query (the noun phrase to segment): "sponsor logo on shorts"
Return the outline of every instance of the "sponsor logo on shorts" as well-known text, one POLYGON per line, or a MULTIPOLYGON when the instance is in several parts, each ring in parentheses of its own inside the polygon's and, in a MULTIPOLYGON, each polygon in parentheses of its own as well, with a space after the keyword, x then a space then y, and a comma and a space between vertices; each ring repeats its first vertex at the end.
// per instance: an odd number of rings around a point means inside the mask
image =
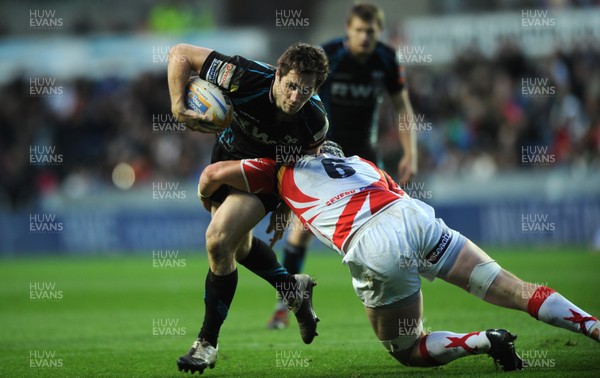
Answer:
POLYGON ((218 59, 214 59, 211 64, 208 70, 208 72, 206 76, 206 80, 212 83, 216 83, 216 79, 217 75, 218 67, 223 64, 223 61, 222 61, 218 59))
POLYGON ((432 264, 436 264, 447 250, 450 243, 452 239, 451 233, 447 230, 443 232, 443 233, 440 239, 436 245, 426 256, 426 260, 432 264))

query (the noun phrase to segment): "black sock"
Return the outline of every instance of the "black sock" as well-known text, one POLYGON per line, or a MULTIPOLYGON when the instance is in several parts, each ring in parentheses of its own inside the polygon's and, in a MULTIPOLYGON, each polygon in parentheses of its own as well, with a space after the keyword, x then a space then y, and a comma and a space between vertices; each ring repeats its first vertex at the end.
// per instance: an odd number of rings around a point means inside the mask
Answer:
POLYGON ((284 250, 283 261, 283 265, 290 275, 301 273, 303 264, 306 252, 306 247, 302 246, 295 246, 289 243, 287 243, 284 250))
POLYGON ((236 268, 232 273, 225 275, 216 275, 209 270, 206 278, 204 295, 205 309, 205 315, 203 324, 198 337, 207 341, 215 348, 217 345, 217 341, 220 329, 226 317, 234 296, 238 279, 238 273, 236 268))
POLYGON ((293 288, 294 279, 279 262, 274 252, 266 243, 255 237, 253 237, 250 251, 244 260, 238 261, 239 263, 271 284, 278 292, 287 291, 293 288))

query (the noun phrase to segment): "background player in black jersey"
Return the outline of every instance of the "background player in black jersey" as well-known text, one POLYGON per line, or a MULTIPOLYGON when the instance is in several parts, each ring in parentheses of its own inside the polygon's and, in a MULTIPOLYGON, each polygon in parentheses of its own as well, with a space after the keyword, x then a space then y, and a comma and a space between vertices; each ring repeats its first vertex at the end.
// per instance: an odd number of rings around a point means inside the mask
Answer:
MULTIPOLYGON (((416 172, 417 167, 415 131, 408 126, 407 120, 413 119, 413 113, 407 90, 404 85, 404 79, 395 50, 379 41, 384 24, 384 14, 381 8, 370 4, 356 4, 350 9, 346 23, 346 37, 332 40, 323 46, 329 61, 329 75, 319 92, 326 107, 330 124, 328 138, 340 144, 349 155, 358 155, 376 163, 379 159, 374 148, 377 136, 379 106, 385 91, 389 94, 392 103, 400 118, 399 125, 400 144, 403 152, 402 158, 398 165, 399 182, 403 184, 416 172)), ((284 251, 283 264, 290 274, 296 274, 301 271, 307 247, 313 236, 304 229, 300 221, 295 221, 290 230, 284 251)), ((280 299, 267 328, 285 328, 288 323, 288 309, 280 299)))
MULTIPOLYGON (((324 141, 328 126, 324 108, 316 92, 327 76, 328 68, 327 58, 321 48, 298 42, 288 48, 279 59, 277 68, 238 56, 226 56, 210 49, 183 44, 173 47, 169 54, 168 79, 173 114, 179 122, 184 122, 189 129, 205 132, 211 132, 203 124, 212 122, 211 117, 199 114, 185 107, 185 90, 192 71, 198 72, 199 77, 220 87, 232 101, 234 108, 233 123, 219 134, 213 151, 212 162, 265 156, 277 159, 278 147, 293 146, 305 153, 313 153, 324 141)), ((312 287, 315 283, 306 275, 289 275, 279 263, 272 249, 262 241, 252 236, 252 228, 280 201, 273 195, 253 195, 223 186, 210 196, 212 219, 206 231, 206 245, 210 266, 205 285, 205 315, 202 327, 189 352, 176 361, 180 370, 202 373, 206 367, 214 367, 217 357, 218 334, 232 302, 237 284, 236 260, 274 286, 297 318, 304 343, 311 343, 316 333, 316 316, 312 308, 312 287)))

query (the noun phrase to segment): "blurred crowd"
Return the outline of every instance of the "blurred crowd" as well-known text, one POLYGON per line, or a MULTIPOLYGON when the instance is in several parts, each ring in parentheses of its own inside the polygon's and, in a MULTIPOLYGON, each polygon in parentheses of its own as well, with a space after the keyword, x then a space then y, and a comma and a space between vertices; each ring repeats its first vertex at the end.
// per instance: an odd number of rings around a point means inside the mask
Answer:
POLYGON ((214 136, 191 132, 175 122, 170 112, 170 103, 165 72, 161 74, 144 74, 132 81, 123 81, 113 78, 96 81, 80 78, 71 82, 56 82, 52 88, 42 87, 46 92, 61 93, 56 95, 31 95, 30 78, 22 77, 0 88, 0 100, 4 104, 0 109, 0 204, 14 207, 31 204, 38 197, 60 189, 70 196, 81 196, 113 187, 112 173, 116 165, 122 161, 134 168, 136 185, 158 180, 197 180, 200 170, 209 160, 214 136))
MULTIPOLYGON (((420 148, 420 169, 422 173, 459 173, 463 171, 487 175, 497 172, 517 169, 580 168, 597 171, 600 167, 600 71, 594 68, 600 64, 600 50, 597 43, 575 45, 570 52, 557 50, 552 56, 539 60, 529 60, 514 42, 505 41, 493 57, 487 57, 473 49, 468 49, 459 54, 451 66, 439 67, 418 66, 406 68, 412 103, 418 119, 424 119, 418 129, 420 148)), ((386 143, 385 150, 393 156, 395 137, 383 138, 386 143)), ((388 123, 385 129, 390 137, 394 134, 391 117, 387 117, 388 123)))
MULTIPOLYGON (((600 66, 598 45, 577 45, 567 52, 559 51, 547 59, 531 61, 516 45, 507 41, 494 57, 486 57, 474 50, 466 50, 449 66, 406 66, 407 80, 415 113, 423 117, 419 131, 420 174, 452 173, 467 170, 490 173, 523 169, 548 169, 545 164, 523 164, 522 146, 548 147, 542 153, 553 157, 552 167, 584 166, 597 170, 600 165, 600 71, 593 69, 600 66), (531 90, 531 78, 542 79, 541 90, 531 90)), ((34 205, 39 197, 60 189, 70 196, 79 196, 113 186, 112 176, 114 167, 122 161, 134 168, 137 185, 159 180, 197 180, 199 173, 209 161, 214 136, 184 130, 173 121, 170 111, 166 74, 142 74, 134 81, 123 81, 113 78, 94 81, 83 78, 68 82, 54 83, 54 94, 32 95, 31 78, 21 77, 0 88, 0 207, 11 208, 34 205)), ((381 120, 380 147, 392 173, 393 162, 399 155, 394 119, 383 108, 381 120)))

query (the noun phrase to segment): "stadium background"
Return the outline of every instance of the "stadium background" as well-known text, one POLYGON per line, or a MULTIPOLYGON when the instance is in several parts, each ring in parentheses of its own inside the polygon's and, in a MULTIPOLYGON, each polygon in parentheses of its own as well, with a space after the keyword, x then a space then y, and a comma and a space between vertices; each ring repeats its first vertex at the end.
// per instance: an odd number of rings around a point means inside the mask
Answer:
MULTIPOLYGON (((26 1, 11 5, 2 16, 0 95, 1 99, 0 232, 2 255, 25 252, 106 253, 126 250, 146 251, 157 248, 201 248, 203 241, 202 225, 208 220, 195 199, 195 181, 207 163, 214 137, 188 131, 174 122, 170 112, 165 72, 168 48, 182 41, 274 63, 286 46, 299 39, 319 44, 342 34, 348 2, 246 2, 242 1, 158 2, 136 0, 126 4, 107 2, 101 7, 77 1, 36 2, 26 1)), ((431 202, 448 222, 478 241, 502 246, 536 243, 599 245, 600 177, 598 172, 600 141, 600 75, 596 69, 599 59, 600 15, 594 2, 574 1, 535 2, 497 1, 485 6, 474 1, 426 1, 417 3, 382 1, 387 25, 382 39, 399 50, 416 115, 413 126, 418 130, 420 174, 405 189, 414 196, 431 202)), ((380 117, 379 139, 386 166, 393 172, 398 155, 395 122, 384 103, 380 117)))
MULTIPOLYGON (((16 3, 1 0, 0 31, 0 255, 7 270, 22 264, 64 265, 83 256, 134 256, 140 264, 182 264, 190 272, 194 255, 205 259, 204 230, 209 220, 196 197, 196 180, 209 159, 214 137, 184 130, 171 116, 166 77, 168 48, 181 41, 272 63, 289 44, 299 40, 318 44, 343 34, 345 14, 352 1, 252 1, 230 0, 182 1, 21 1, 16 3)), ((600 2, 591 0, 518 1, 514 0, 392 1, 372 1, 385 9, 386 25, 382 40, 398 49, 416 115, 413 126, 418 129, 419 173, 406 188, 408 193, 433 205, 446 223, 493 250, 521 253, 516 260, 533 261, 541 255, 526 255, 529 250, 588 255, 600 250, 600 2)), ((392 175, 399 155, 394 120, 385 101, 380 112, 379 141, 386 166, 392 175)), ((28 283, 40 281, 33 271, 13 269, 15 277, 28 283)), ((19 288, 11 295, 27 297, 28 289, 19 288)), ((148 276, 158 279, 163 276, 154 269, 148 276)), ((58 276, 51 281, 69 289, 58 276)))

